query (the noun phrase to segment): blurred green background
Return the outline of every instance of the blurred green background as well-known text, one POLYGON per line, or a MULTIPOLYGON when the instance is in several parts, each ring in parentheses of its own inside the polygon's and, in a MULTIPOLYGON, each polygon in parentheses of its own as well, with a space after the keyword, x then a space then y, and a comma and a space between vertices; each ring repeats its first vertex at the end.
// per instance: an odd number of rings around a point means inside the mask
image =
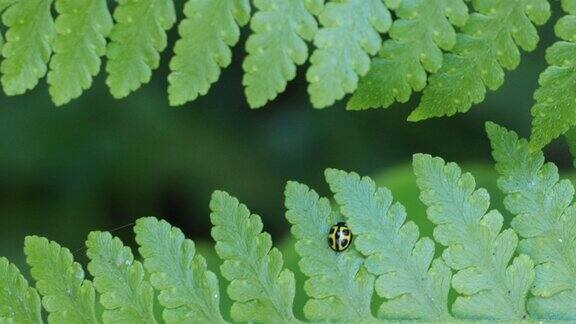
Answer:
MULTIPOLYGON (((207 255, 211 246, 208 204, 212 190, 223 189, 234 195, 263 217, 265 228, 287 252, 288 266, 297 272, 297 258, 287 245, 288 227, 284 217, 283 193, 286 180, 296 180, 307 184, 326 196, 328 189, 323 179, 323 170, 328 167, 353 170, 363 175, 372 175, 395 192, 396 198, 406 205, 410 218, 417 220, 425 234, 431 234, 410 168, 412 153, 430 153, 461 164, 464 169, 476 175, 479 184, 490 189, 495 208, 502 206, 502 196, 496 189, 489 144, 484 132, 484 121, 494 121, 518 132, 525 137, 529 135, 531 107, 539 73, 545 68, 544 51, 554 40, 552 25, 557 16, 539 31, 543 41, 535 52, 523 55, 522 63, 517 70, 507 73, 505 85, 498 91, 489 93, 485 102, 475 107, 467 114, 415 123, 406 122, 406 118, 417 102, 417 96, 409 103, 385 109, 360 112, 346 112, 343 102, 324 110, 315 110, 309 105, 304 76, 305 67, 300 68, 297 78, 279 98, 261 110, 250 110, 246 104, 241 83, 244 50, 241 44, 235 48, 233 65, 224 71, 219 81, 206 96, 181 108, 168 107, 166 87, 167 66, 176 34, 174 28, 170 33, 170 46, 164 53, 161 67, 155 73, 151 82, 124 100, 112 100, 101 73, 93 87, 80 98, 61 108, 56 108, 50 101, 44 81, 32 92, 21 97, 0 97, 0 255, 7 256, 27 273, 22 250, 24 235, 37 234, 57 241, 73 250, 82 263, 86 261, 82 248, 89 230, 110 230, 131 223, 139 217, 152 215, 164 218, 198 242, 207 255)), ((572 163, 565 142, 557 141, 546 149, 547 158, 558 164, 566 176, 572 172, 572 163)), ((133 235, 129 227, 113 232, 127 243, 133 245, 133 235)), ((217 271, 218 261, 208 254, 211 268, 217 271)), ((553 1, 553 8, 558 17, 559 4, 553 1)), ((182 11, 182 1, 176 1, 179 15, 182 11)))

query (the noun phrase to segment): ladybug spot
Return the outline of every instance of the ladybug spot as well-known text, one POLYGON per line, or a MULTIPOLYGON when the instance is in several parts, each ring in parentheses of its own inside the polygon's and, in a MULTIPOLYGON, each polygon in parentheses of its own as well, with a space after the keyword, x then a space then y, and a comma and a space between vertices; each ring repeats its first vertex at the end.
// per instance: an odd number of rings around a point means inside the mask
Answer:
POLYGON ((341 232, 345 235, 348 236, 350 233, 351 232, 347 229, 345 229, 341 232))
POLYGON ((341 245, 344 247, 346 247, 348 244, 348 240, 346 239, 342 239, 341 241, 341 245))
POLYGON ((332 247, 334 242, 332 238, 330 238, 332 237, 328 238, 328 244, 332 247))

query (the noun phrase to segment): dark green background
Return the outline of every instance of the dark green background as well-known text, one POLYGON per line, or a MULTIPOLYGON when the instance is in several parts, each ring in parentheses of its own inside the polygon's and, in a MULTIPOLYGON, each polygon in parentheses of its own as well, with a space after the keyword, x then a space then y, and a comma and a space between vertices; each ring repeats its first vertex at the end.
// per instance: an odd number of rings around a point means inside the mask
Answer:
MULTIPOLYGON (((279 98, 261 110, 250 110, 246 104, 241 83, 244 38, 235 49, 234 60, 208 95, 180 108, 168 107, 166 90, 167 64, 176 35, 175 29, 170 32, 170 45, 163 55, 161 68, 155 71, 151 82, 124 100, 113 100, 101 75, 82 97, 63 107, 57 108, 50 101, 44 81, 32 92, 21 97, 0 97, 0 254, 23 266, 22 244, 25 234, 38 234, 57 241, 75 251, 79 260, 85 262, 82 246, 89 230, 109 230, 132 222, 139 217, 152 215, 164 218, 198 241, 209 240, 208 204, 212 190, 223 189, 236 196, 264 219, 265 227, 279 243, 286 237, 288 228, 284 218, 283 191, 286 180, 295 180, 308 184, 323 194, 328 191, 323 179, 323 169, 330 167, 356 171, 364 175, 377 175, 381 184, 391 187, 414 219, 420 219, 425 233, 430 233, 409 166, 412 154, 417 152, 430 153, 461 164, 464 168, 477 174, 479 184, 495 188, 489 145, 484 132, 484 121, 495 121, 528 137, 530 126, 530 111, 539 73, 545 68, 544 49, 554 41, 552 27, 555 17, 539 32, 544 38, 535 52, 523 55, 522 63, 517 70, 507 73, 505 85, 498 91, 489 93, 485 102, 475 107, 467 114, 415 123, 406 122, 406 118, 417 103, 417 96, 412 102, 384 109, 361 112, 346 112, 343 102, 323 110, 314 110, 308 102, 304 77, 305 67, 300 68, 298 77, 279 98)), ((559 141, 547 148, 547 156, 566 172, 572 172, 571 158, 563 141, 559 141)), ((131 245, 133 241, 130 227, 113 232, 131 245)), ((501 206, 502 195, 492 189, 495 206, 501 206)), ((559 5, 554 1, 554 11, 559 12, 559 5)), ((218 265, 215 259, 210 265, 213 269, 218 265)), ((288 266, 296 267, 293 260, 288 266)))

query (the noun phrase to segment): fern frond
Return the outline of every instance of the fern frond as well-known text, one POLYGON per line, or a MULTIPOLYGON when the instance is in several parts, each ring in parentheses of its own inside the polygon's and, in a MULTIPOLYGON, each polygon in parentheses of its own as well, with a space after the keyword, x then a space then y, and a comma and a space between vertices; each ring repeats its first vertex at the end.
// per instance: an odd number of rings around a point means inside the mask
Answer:
POLYGON ((501 231, 504 219, 499 212, 494 210, 487 213, 489 206, 489 194, 483 189, 475 190, 475 180, 469 173, 462 174, 460 168, 454 163, 445 163, 441 158, 434 158, 428 155, 419 154, 414 156, 414 168, 418 185, 422 192, 420 198, 428 207, 427 216, 436 226, 434 233, 435 240, 448 248, 444 249, 443 258, 448 265, 457 271, 452 280, 452 286, 460 295, 451 309, 456 317, 469 319, 520 320, 527 316, 525 307, 528 292, 534 280, 535 273, 533 262, 527 255, 513 257, 519 239, 511 228, 501 231))
POLYGON ((110 34, 110 41, 108 45, 106 54, 108 61, 106 67, 108 75, 106 82, 114 98, 121 98, 126 96, 131 92, 137 89, 143 84, 149 82, 153 70, 159 66, 160 54, 167 45, 166 31, 172 27, 176 20, 174 5, 172 0, 118 0, 118 5, 115 10, 113 17, 116 22, 110 34))
POLYGON ((27 280, 23 277, 18 268, 4 257, 0 257, 0 323, 42 323, 40 298, 36 290, 28 285, 27 280))
POLYGON ((536 91, 534 95, 536 102, 532 109, 532 125, 531 146, 535 149, 540 149, 559 136, 565 133, 572 127, 576 125, 576 95, 574 94, 576 87, 576 0, 563 0, 562 5, 568 15, 561 18, 555 26, 555 33, 562 40, 555 43, 547 50, 546 59, 549 65, 545 71, 540 75, 539 82, 540 86, 536 91))
POLYGON ((239 27, 247 24, 250 19, 250 4, 248 0, 189 0, 184 7, 184 13, 186 17, 179 25, 180 39, 176 42, 173 56, 170 63, 169 87, 168 88, 170 105, 181 105, 194 100, 199 96, 207 93, 212 83, 216 82, 220 75, 221 68, 227 67, 231 62, 232 53, 230 48, 238 42, 240 35, 239 27))
POLYGON ((504 201, 507 209, 516 216, 512 221, 512 226, 523 239, 520 242, 519 251, 530 256, 536 262, 536 277, 532 293, 535 297, 531 298, 528 304, 528 309, 533 317, 547 319, 576 320, 576 209, 572 204, 575 189, 569 180, 559 180, 558 168, 552 163, 546 163, 542 152, 531 152, 527 140, 519 140, 516 134, 490 122, 486 128, 492 144, 494 158, 497 162, 496 169, 501 176, 498 181, 499 187, 508 195, 504 201))
POLYGON ((130 248, 123 245, 121 241, 107 232, 91 232, 86 242, 87 254, 91 261, 88 265, 88 269, 94 278, 94 285, 100 294, 100 302, 104 307, 103 319, 105 323, 146 323, 151 324, 156 323, 153 312, 154 292, 150 284, 146 279, 146 273, 141 263, 135 260, 130 248))
POLYGON ((293 301, 295 293, 295 281, 293 273, 287 269, 283 269, 283 261, 281 252, 272 246, 270 235, 262 231, 263 225, 259 216, 250 213, 246 206, 242 204, 235 198, 224 192, 216 191, 212 196, 210 204, 211 213, 210 218, 213 225, 212 236, 216 242, 215 250, 224 261, 221 267, 222 275, 231 282, 227 290, 231 299, 235 301, 231 310, 231 315, 234 320, 240 322, 250 322, 248 321, 275 323, 297 322, 293 314, 293 301))
POLYGON ((84 272, 81 265, 73 260, 73 256, 67 248, 62 247, 57 243, 38 236, 27 236, 25 240, 24 251, 27 257, 27 262, 31 268, 31 275, 36 281, 36 288, 41 295, 44 308, 49 312, 48 320, 52 323, 68 323, 72 324, 85 323, 98 323, 95 313, 95 291, 91 281, 85 279, 84 272))
MULTIPOLYGON (((308 89, 313 107, 322 108, 332 104, 357 88, 359 76, 364 76, 370 68, 370 55, 374 55, 380 50, 382 43, 380 34, 388 30, 392 22, 391 15, 383 0, 334 0, 327 3, 319 18, 321 28, 314 38, 314 44, 316 48, 310 59, 311 64, 306 75, 309 85, 308 89)), ((393 9, 398 4, 399 0, 390 0, 385 2, 393 9)))
POLYGON ((324 6, 317 1, 303 0, 258 0, 254 2, 258 10, 254 15, 251 22, 251 28, 253 32, 248 39, 246 45, 247 55, 243 64, 244 73, 243 82, 248 103, 253 108, 261 107, 285 90, 288 81, 292 80, 296 75, 296 65, 303 65, 308 57, 308 48, 306 42, 313 39, 317 31, 317 25, 316 20, 312 14, 319 14, 324 6))
POLYGON ((448 293, 450 288, 451 270, 441 259, 434 259, 434 242, 428 238, 419 239, 419 228, 412 222, 406 222, 406 211, 400 203, 393 203, 392 193, 387 188, 378 188, 372 179, 365 177, 361 178, 358 174, 331 169, 327 169, 326 178, 337 202, 341 207, 341 212, 345 216, 352 231, 356 235, 355 246, 367 257, 366 266, 369 271, 377 275, 376 290, 379 295, 386 298, 379 311, 381 317, 388 319, 403 320, 445 321, 451 318, 448 309, 448 293))
POLYGON ((225 323, 220 312, 219 306, 220 300, 218 282, 216 275, 207 269, 206 261, 202 256, 196 253, 194 242, 185 238, 182 232, 165 221, 152 217, 138 219, 134 228, 137 242, 140 246, 139 250, 144 259, 144 266, 151 275, 150 280, 154 288, 160 291, 158 298, 160 304, 164 307, 163 318, 168 323, 225 323))
POLYGON ((288 182, 285 192, 286 218, 292 225, 292 234, 298 239, 295 248, 301 259, 299 265, 303 273, 309 277, 305 284, 305 290, 312 299, 308 300, 304 308, 304 313, 310 321, 363 322, 374 320, 371 313, 371 299, 374 286, 374 276, 368 273, 363 266, 364 258, 355 250, 349 249, 344 253, 337 253, 331 250, 326 243, 326 239, 331 226, 342 220, 341 216, 332 210, 328 199, 319 197, 317 193, 304 185, 293 182, 288 182))
POLYGON ((99 73, 101 61, 100 57, 105 54, 106 46, 106 38, 112 28, 112 18, 108 10, 106 0, 55 0, 55 5, 58 16, 55 23, 57 34, 54 41, 53 48, 54 53, 50 62, 50 70, 47 76, 47 81, 50 86, 49 91, 53 101, 57 105, 62 105, 80 96, 82 92, 91 86, 93 77, 99 73))
POLYGON ((527 52, 535 49, 539 39, 537 31, 534 25, 542 25, 547 21, 550 15, 550 7, 547 0, 477 0, 472 2, 477 12, 470 15, 468 22, 463 29, 463 33, 458 35, 458 39, 456 45, 451 53, 445 55, 443 64, 439 71, 429 78, 429 84, 424 90, 420 104, 409 117, 412 122, 433 117, 448 116, 469 110, 471 106, 484 100, 486 89, 495 90, 504 83, 504 69, 512 70, 516 68, 520 62, 520 53, 518 46, 527 52))
POLYGON ((468 16, 468 7, 463 0, 415 0, 411 1, 403 1, 395 12, 397 18, 389 31, 390 39, 385 41, 378 56, 373 59, 368 74, 360 80, 358 87, 347 104, 347 109, 356 110, 383 107, 388 107, 396 101, 403 102, 408 101, 413 91, 421 91, 427 84, 427 73, 435 73, 442 66, 443 58, 443 51, 451 50, 456 42, 456 32, 454 26, 462 27, 466 23, 468 16))
POLYGON ((52 50, 51 46, 56 33, 51 11, 52 0, 26 0, 24 1, 17 1, 6 9, 2 16, 3 23, 8 29, 6 36, 6 42, 2 48, 3 61, 0 65, 1 81, 4 91, 8 95, 19 95, 35 87, 39 79, 45 75, 52 50))

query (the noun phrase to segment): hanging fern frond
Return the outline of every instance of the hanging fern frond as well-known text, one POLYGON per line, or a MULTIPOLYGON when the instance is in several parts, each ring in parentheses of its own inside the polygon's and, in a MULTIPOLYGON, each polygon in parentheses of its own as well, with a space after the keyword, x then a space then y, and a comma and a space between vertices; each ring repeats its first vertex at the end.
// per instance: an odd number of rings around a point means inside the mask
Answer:
MULTIPOLYGON (((323 108, 332 104, 357 88, 359 76, 364 76, 370 69, 370 55, 374 55, 380 50, 382 43, 380 33, 387 32, 392 23, 391 15, 383 0, 336 0, 327 3, 319 18, 321 28, 314 38, 314 44, 317 48, 310 58, 311 65, 308 70, 306 76, 309 83, 308 90, 312 104, 317 108, 323 108)), ((390 0, 385 3, 393 10, 398 4, 399 0, 390 0)))
POLYGON ((424 90, 420 104, 409 117, 412 122, 433 117, 450 116, 460 112, 468 111, 472 105, 484 100, 486 89, 495 90, 504 83, 504 69, 511 70, 515 69, 520 62, 520 54, 519 47, 526 51, 531 51, 535 49, 539 39, 535 25, 543 25, 551 15, 548 0, 479 0, 471 2, 478 13, 471 14, 468 22, 463 29, 463 33, 458 35, 458 40, 452 52, 445 55, 443 64, 439 71, 429 78, 429 84, 424 90))
POLYGON ((105 0, 55 0, 55 6, 58 16, 55 23, 57 34, 54 40, 53 48, 54 54, 50 62, 50 70, 47 76, 47 81, 50 86, 49 91, 53 101, 57 105, 62 105, 81 95, 83 91, 89 88, 92 83, 92 79, 100 70, 101 61, 100 57, 104 55, 106 50, 106 38, 112 28, 113 22, 105 0))
POLYGON ((304 313, 310 321, 318 322, 322 321, 345 322, 367 322, 375 320, 372 316, 370 307, 374 285, 374 276, 368 273, 363 265, 365 258, 351 248, 344 253, 337 253, 331 250, 326 243, 326 238, 331 226, 343 220, 339 214, 332 211, 329 200, 325 198, 320 198, 318 194, 304 185, 293 182, 288 182, 285 192, 286 218, 292 225, 291 232, 297 240, 295 248, 301 259, 299 265, 303 273, 309 277, 305 284, 305 289, 310 298, 304 306, 304 313))
POLYGON ((569 180, 559 180, 558 168, 551 163, 545 164, 542 152, 531 152, 527 140, 519 140, 516 134, 490 122, 486 128, 493 147, 493 155, 496 162, 496 169, 501 176, 498 182, 499 187, 506 193, 505 206, 515 216, 511 225, 522 238, 519 247, 520 252, 529 255, 536 263, 536 278, 532 291, 533 296, 528 304, 529 311, 536 318, 546 319, 551 318, 570 321, 576 321, 576 209, 573 204, 574 186, 569 180))
POLYGON ((174 53, 170 63, 171 72, 168 77, 169 85, 168 89, 170 105, 181 105, 194 100, 199 96, 207 93, 212 83, 216 82, 219 78, 221 69, 226 67, 231 63, 232 53, 230 48, 236 44, 240 37, 240 26, 247 24, 250 19, 250 4, 248 0, 189 0, 184 6, 184 13, 186 17, 178 27, 180 38, 175 44, 174 53))
POLYGON ((251 22, 251 28, 253 32, 248 39, 246 45, 247 55, 243 64, 244 73, 243 82, 248 103, 253 108, 261 107, 285 90, 287 82, 293 79, 296 75, 296 65, 301 65, 305 63, 308 57, 308 48, 305 42, 313 39, 317 31, 317 24, 313 14, 319 14, 323 7, 323 2, 306 0, 256 0, 255 5, 258 10, 254 15, 251 22))
POLYGON ((428 206, 427 213, 429 219, 437 226, 434 231, 436 241, 447 247, 443 253, 443 258, 450 267, 457 271, 452 280, 453 287, 460 294, 452 308, 454 315, 460 318, 502 320, 521 320, 527 316, 526 307, 527 296, 535 276, 533 261, 526 254, 513 258, 518 242, 517 234, 511 229, 502 230, 503 218, 499 211, 494 210, 487 213, 490 204, 488 193, 483 189, 475 189, 475 180, 469 173, 462 174, 460 168, 454 163, 445 163, 442 159, 420 154, 414 156, 414 170, 421 193, 420 197, 423 203, 428 206))
POLYGON ((143 258, 145 267, 150 274, 150 281, 155 289, 159 291, 158 301, 164 307, 163 318, 166 323, 225 323, 220 312, 220 302, 218 280, 214 273, 207 270, 206 260, 200 254, 196 253, 194 242, 185 238, 180 229, 173 227, 165 221, 160 221, 153 217, 138 219, 134 228, 136 235, 136 240, 140 247, 139 251, 143 258))
POLYGON ((16 266, 3 257, 0 257, 0 323, 42 323, 41 310, 41 301, 36 289, 29 286, 27 281, 22 275, 16 266))
POLYGON ((74 324, 81 323, 98 323, 95 310, 95 291, 91 281, 85 280, 84 273, 81 265, 73 260, 73 256, 67 248, 63 248, 57 243, 42 237, 30 236, 25 238, 24 251, 27 257, 27 262, 31 268, 31 275, 36 281, 36 288, 41 295, 44 308, 49 312, 48 320, 52 323, 74 324))
POLYGON ((387 188, 378 188, 372 179, 365 177, 361 178, 358 174, 328 168, 326 172, 326 179, 342 212, 346 217, 351 229, 356 236, 356 247, 367 256, 366 269, 378 276, 375 287, 378 294, 386 299, 379 309, 379 316, 386 319, 401 320, 445 321, 452 319, 448 310, 448 293, 450 288, 451 270, 441 259, 434 259, 434 242, 428 238, 419 239, 419 230, 417 225, 412 222, 406 222, 405 208, 399 203, 393 203, 392 193, 387 188))
POLYGON ((110 34, 110 41, 108 45, 106 54, 108 61, 106 67, 108 75, 106 82, 114 98, 121 98, 126 96, 131 92, 137 89, 143 84, 150 81, 153 70, 159 66, 160 54, 167 45, 166 31, 172 27, 176 20, 174 5, 172 0, 119 0, 113 16, 115 24, 110 34))
POLYGON ((254 322, 287 323, 297 322, 293 314, 293 301, 295 293, 295 283, 294 274, 289 270, 283 268, 283 260, 281 252, 277 249, 272 247, 271 235, 261 230, 263 225, 259 216, 251 213, 245 205, 239 203, 237 199, 224 192, 215 191, 210 202, 211 213, 210 218, 213 225, 212 236, 216 242, 215 250, 224 261, 221 267, 221 273, 230 283, 227 290, 230 297, 234 302, 231 309, 231 315, 234 320, 240 322, 254 322))
POLYGON ((366 76, 362 78, 356 90, 347 105, 347 109, 356 110, 384 107, 388 107, 396 101, 403 102, 408 101, 413 91, 421 91, 427 84, 427 73, 436 73, 443 64, 443 51, 451 50, 456 42, 456 32, 454 26, 462 27, 466 23, 468 16, 468 7, 463 0, 415 0, 413 1, 403 1, 395 11, 397 18, 389 31, 390 39, 385 41, 379 54, 372 61, 370 70, 366 76))
POLYGON ((147 275, 141 263, 135 260, 130 248, 123 245, 122 241, 107 232, 91 232, 86 242, 87 255, 91 260, 87 268, 94 278, 94 286, 100 294, 100 302, 106 309, 102 316, 105 323, 138 323, 153 324, 157 323, 153 314, 154 292, 151 285, 147 280, 147 275))
POLYGON ((549 67, 540 75, 539 82, 540 86, 536 91, 534 95, 536 102, 532 109, 532 127, 531 144, 534 149, 540 149, 549 143, 554 139, 567 132, 571 127, 576 126, 576 8, 576 0, 562 0, 562 6, 568 15, 561 18, 555 26, 555 33, 562 40, 555 43, 547 50, 546 57, 549 67))
POLYGON ((24 1, 17 1, 6 9, 2 16, 2 22, 9 29, 6 33, 6 42, 2 48, 3 61, 0 65, 1 81, 4 91, 8 95, 18 95, 34 88, 47 71, 47 66, 52 50, 51 44, 56 35, 56 31, 51 13, 52 0, 28 0, 24 1))

